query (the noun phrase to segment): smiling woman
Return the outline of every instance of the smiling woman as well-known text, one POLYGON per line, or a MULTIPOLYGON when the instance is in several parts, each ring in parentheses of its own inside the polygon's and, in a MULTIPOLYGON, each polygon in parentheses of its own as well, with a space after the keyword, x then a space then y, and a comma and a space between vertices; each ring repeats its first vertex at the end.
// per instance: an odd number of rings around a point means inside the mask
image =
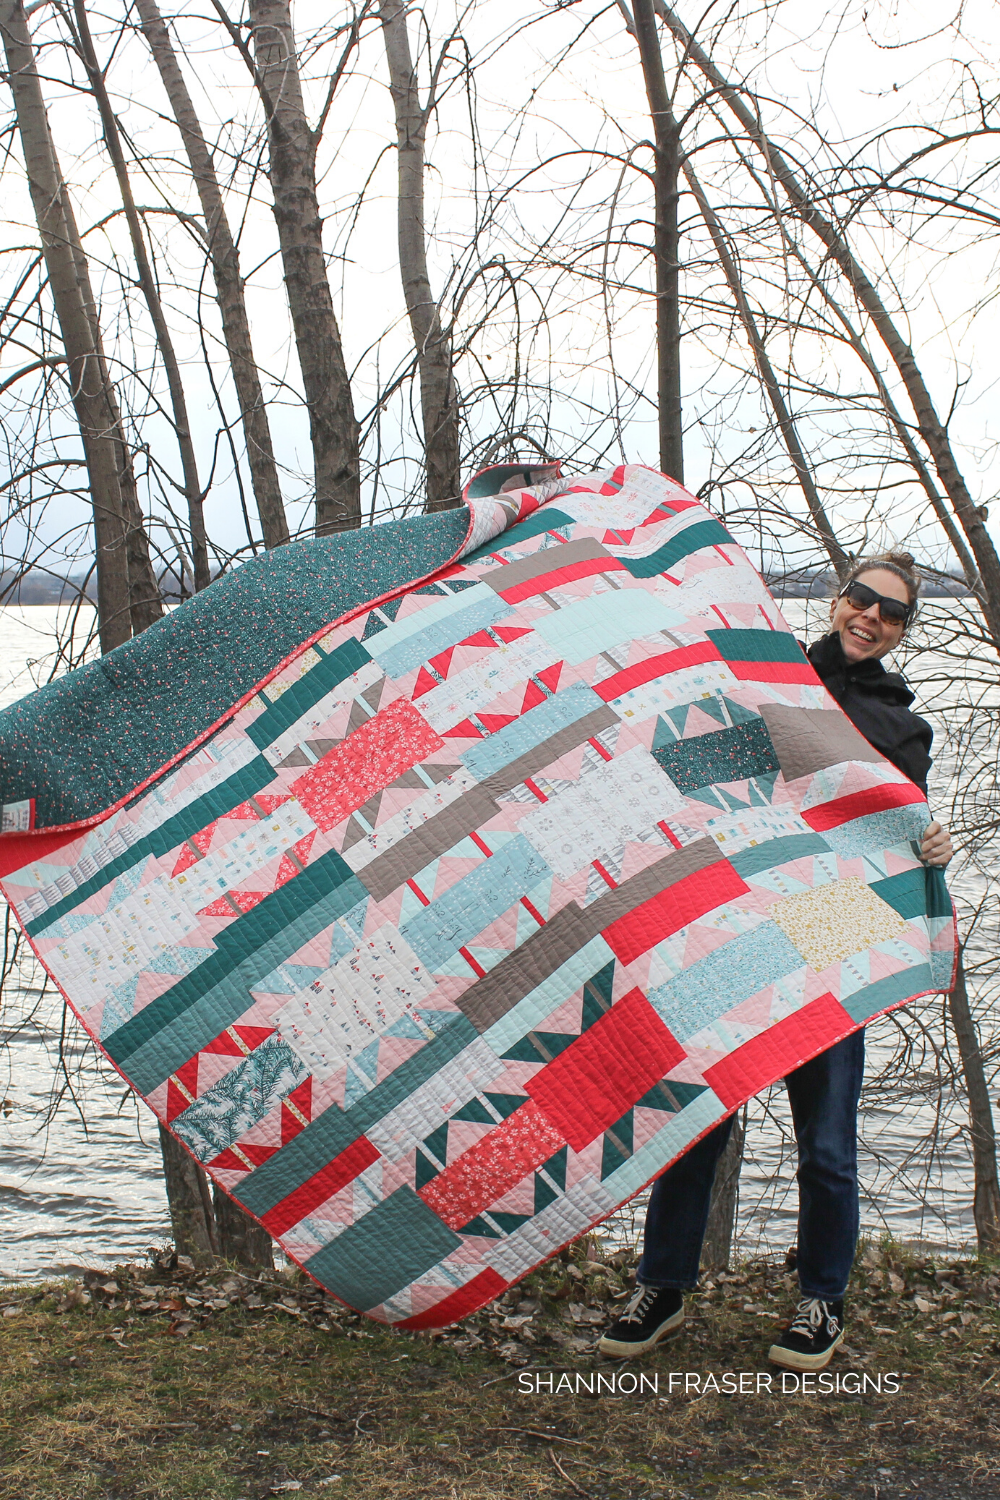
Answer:
MULTIPOLYGON (((768 1352, 773 1363, 796 1371, 816 1371, 826 1367, 844 1336, 844 1298, 856 1248, 859 1220, 857 1172, 857 1107, 864 1067, 864 1027, 786 1075, 786 1082, 799 1152, 799 1208, 797 1265, 801 1296, 794 1319, 768 1352)), ((859 561, 830 607, 831 631, 808 649, 809 661, 831 696, 870 744, 927 795, 932 726, 910 710, 915 697, 901 676, 886 671, 880 660, 898 646, 914 614, 919 586, 912 555, 898 552, 859 561)), ((696 1283, 715 1170, 732 1129, 732 1116, 707 1134, 656 1181, 650 1198, 634 1297, 600 1343, 601 1352, 616 1358, 644 1353, 684 1322, 683 1293, 696 1283)), ((919 854, 926 865, 944 867, 953 855, 949 833, 935 820, 924 831, 919 854)), ((825 913, 819 928, 838 918, 833 905, 825 913)), ((829 745, 831 763, 839 758, 829 745)))

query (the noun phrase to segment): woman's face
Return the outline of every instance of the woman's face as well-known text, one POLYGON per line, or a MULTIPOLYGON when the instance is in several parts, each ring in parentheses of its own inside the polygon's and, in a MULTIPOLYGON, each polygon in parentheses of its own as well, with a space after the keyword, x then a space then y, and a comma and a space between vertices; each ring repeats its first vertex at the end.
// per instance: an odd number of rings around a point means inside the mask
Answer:
MULTIPOLYGON (((854 608, 846 597, 831 600, 831 629, 839 635, 845 658, 850 662, 881 658, 897 646, 903 634, 904 625, 883 621, 877 603, 864 610, 854 608)), ((879 594, 909 604, 909 595, 905 583, 892 572, 875 567, 862 572, 857 579, 879 594)))

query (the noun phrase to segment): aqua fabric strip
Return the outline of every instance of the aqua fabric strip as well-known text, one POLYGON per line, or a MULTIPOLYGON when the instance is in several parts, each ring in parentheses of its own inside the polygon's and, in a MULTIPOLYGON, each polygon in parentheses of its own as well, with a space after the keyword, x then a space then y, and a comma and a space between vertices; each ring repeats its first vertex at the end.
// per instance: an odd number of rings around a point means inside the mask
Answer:
POLYGON ((26 926, 25 930, 31 937, 43 932, 54 922, 106 887, 110 882, 149 856, 159 857, 260 791, 275 778, 274 770, 262 756, 258 756, 248 765, 167 820, 157 829, 140 839, 131 847, 26 926))
POLYGON ((261 749, 270 744, 289 728, 306 712, 337 685, 357 671, 372 659, 365 647, 355 639, 349 639, 341 644, 284 691, 247 729, 248 737, 261 749))
POLYGON ((573 664, 579 664, 609 648, 636 637, 656 636, 658 632, 683 625, 685 617, 683 613, 668 607, 661 598, 644 589, 631 587, 608 590, 565 605, 548 615, 539 616, 532 621, 534 630, 558 656, 573 664))
POLYGON ((733 544, 733 538, 721 523, 713 519, 698 522, 684 529, 654 552, 645 557, 635 558, 621 557, 620 561, 633 577, 640 579, 648 579, 663 573, 682 558, 706 546, 733 544))
POLYGON ((400 626, 410 626, 403 636, 394 640, 390 634, 397 627, 388 627, 370 641, 371 652, 387 676, 397 679, 449 648, 510 615, 513 607, 485 585, 478 585, 473 589, 432 604, 417 615, 407 616, 400 626), (414 621, 423 619, 425 614, 431 617, 424 625, 414 625, 414 621))
POLYGON ((478 1039, 478 1032, 464 1016, 459 1014, 427 1044, 362 1097, 346 1113, 334 1104, 232 1190, 235 1197, 259 1218, 302 1185, 434 1075, 469 1044, 478 1039))
POLYGON ((597 711, 606 709, 606 705, 592 689, 581 683, 576 683, 539 704, 507 726, 464 751, 460 758, 477 780, 482 781, 542 743, 559 731, 597 711))
POLYGON ((775 922, 767 921, 725 943, 649 994, 649 1002, 682 1044, 732 1009, 779 979, 789 978, 804 967, 806 961, 775 922))
MULTIPOLYGON (((337 850, 329 851, 295 878, 269 894, 263 901, 218 933, 214 939, 216 952, 204 963, 151 1003, 105 1040, 107 1049, 116 1062, 121 1063, 157 1034, 167 1022, 177 1017, 251 956, 287 930, 303 914, 304 903, 313 909, 322 898, 336 890, 342 891, 338 903, 344 912, 368 895, 337 850)), ((301 943, 286 947, 284 957, 293 954, 301 943)), ((277 959, 260 972, 262 977, 281 960, 277 959)), ((248 1003, 244 996, 243 1010, 248 1003)))
POLYGON ((446 890, 443 894, 400 927, 400 932, 431 973, 435 973, 467 942, 480 933, 538 884, 551 877, 551 869, 523 835, 517 835, 502 846, 500 850, 446 890))
POLYGON ((365 1311, 378 1306, 462 1246, 462 1241, 409 1187, 403 1185, 306 1261, 306 1269, 324 1285, 335 1286, 338 1294, 354 1307, 365 1311))

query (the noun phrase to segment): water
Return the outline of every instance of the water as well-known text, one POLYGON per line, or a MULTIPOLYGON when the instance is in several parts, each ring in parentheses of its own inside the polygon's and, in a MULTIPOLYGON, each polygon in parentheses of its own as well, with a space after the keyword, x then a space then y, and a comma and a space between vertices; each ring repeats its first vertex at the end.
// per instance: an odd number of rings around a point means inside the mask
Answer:
MULTIPOLYGON (((25 966, 22 992, 7 997, 2 1023, 8 1046, 0 1056, 0 1276, 20 1280, 66 1274, 136 1256, 170 1236, 155 1121, 67 1015, 57 995, 40 993, 38 973, 25 966)), ((888 1018, 869 1028, 867 1082, 861 1117, 862 1220, 865 1231, 959 1252, 974 1243, 971 1163, 962 1130, 966 1120, 962 1099, 936 1071, 944 1038, 940 998, 917 1002, 903 1020, 888 1018), (918 1051, 904 1077, 876 1082, 898 1051, 903 1026, 918 1051)), ((747 1154, 741 1181, 740 1242, 744 1251, 774 1251, 795 1241, 794 1151, 784 1090, 779 1086, 748 1106, 747 1154)), ((13 702, 47 678, 55 659, 56 607, 0 607, 0 706, 13 702)), ((818 609, 790 599, 783 611, 796 632, 814 637, 822 631, 818 609)), ((933 792, 942 806, 953 767, 941 755, 943 722, 933 792)), ((640 1200, 614 1231, 633 1234, 643 1215, 640 1200)))

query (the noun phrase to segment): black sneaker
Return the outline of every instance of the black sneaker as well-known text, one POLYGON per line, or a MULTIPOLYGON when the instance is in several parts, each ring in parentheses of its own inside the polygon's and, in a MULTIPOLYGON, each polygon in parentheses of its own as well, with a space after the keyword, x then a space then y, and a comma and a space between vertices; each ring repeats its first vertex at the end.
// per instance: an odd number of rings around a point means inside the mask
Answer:
POLYGON ((659 1289, 637 1284, 635 1291, 623 1312, 600 1341, 597 1347, 600 1353, 614 1357, 627 1357, 643 1354, 684 1323, 683 1292, 674 1288, 659 1289))
POLYGON ((815 1298, 804 1297, 799 1301, 796 1313, 788 1328, 778 1341, 770 1347, 768 1358, 774 1363, 798 1371, 815 1371, 824 1369, 830 1362, 836 1348, 844 1338, 843 1313, 843 1300, 825 1301, 815 1298))

